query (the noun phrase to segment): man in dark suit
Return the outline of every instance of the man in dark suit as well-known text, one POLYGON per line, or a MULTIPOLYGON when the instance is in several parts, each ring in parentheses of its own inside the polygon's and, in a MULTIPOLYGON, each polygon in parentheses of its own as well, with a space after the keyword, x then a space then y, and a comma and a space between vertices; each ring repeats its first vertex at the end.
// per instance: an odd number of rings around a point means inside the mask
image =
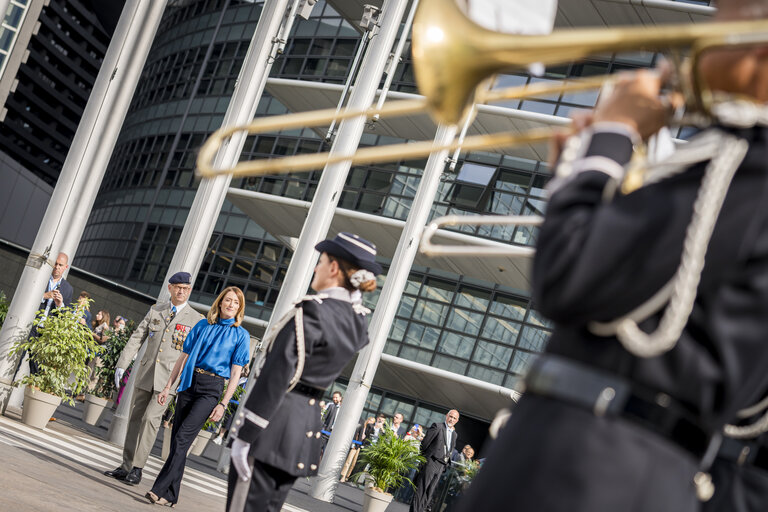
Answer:
POLYGON ((322 433, 321 454, 323 453, 335 424, 340 408, 343 397, 339 391, 335 391, 332 395, 332 402, 326 406, 322 414, 323 419, 322 424, 322 433))
MULTIPOLYGON (((768 120, 766 116, 767 88, 757 85, 768 73, 767 44, 711 49, 700 55, 694 72, 705 90, 712 124, 679 148, 663 165, 645 166, 646 185, 638 187, 631 163, 634 145, 642 143, 669 121, 670 108, 661 98, 662 74, 646 70, 619 78, 611 94, 601 100, 590 117, 573 124, 580 133, 565 140, 550 190, 545 221, 540 230, 532 277, 532 304, 556 325, 544 353, 533 363, 525 380, 525 392, 460 504, 459 511, 513 509, 517 512, 611 512, 628 509, 638 512, 695 512, 715 492, 707 472, 724 424, 761 397, 768 386, 768 314, 768 120)), ((720 0, 718 20, 768 19, 768 4, 762 0, 720 0)))
MULTIPOLYGON (((44 318, 53 313, 58 309, 64 307, 71 306, 73 291, 72 286, 63 278, 63 274, 68 267, 68 256, 64 253, 59 253, 53 265, 52 272, 38 311, 38 319, 41 312, 44 318)), ((29 362, 30 374, 38 374, 39 367, 34 358, 34 354, 30 353, 29 362)), ((37 336, 37 329, 33 328, 29 336, 37 336)))
POLYGON ((338 415, 341 403, 343 398, 341 393, 339 391, 335 391, 332 395, 332 403, 326 407, 323 413, 323 430, 327 432, 332 432, 336 419, 338 415))
POLYGON ((439 424, 433 423, 426 432, 421 444, 421 454, 425 457, 426 461, 414 480, 416 488, 410 507, 410 512, 421 512, 427 509, 440 477, 450 463, 450 457, 456 445, 457 434, 454 428, 459 419, 459 412, 451 409, 446 415, 445 421, 439 424))

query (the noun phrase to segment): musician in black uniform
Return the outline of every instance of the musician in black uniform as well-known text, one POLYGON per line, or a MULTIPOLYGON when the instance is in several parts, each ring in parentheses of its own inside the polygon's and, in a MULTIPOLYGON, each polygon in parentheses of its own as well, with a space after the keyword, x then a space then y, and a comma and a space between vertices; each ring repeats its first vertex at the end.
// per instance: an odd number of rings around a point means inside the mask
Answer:
MULTIPOLYGON (((697 69, 708 88, 758 102, 733 111, 734 102, 724 102, 714 111, 717 121, 672 155, 667 175, 633 191, 624 177, 635 146, 667 123, 666 106, 659 98, 661 79, 648 70, 619 80, 614 94, 598 104, 587 127, 565 144, 550 189, 546 218, 540 232, 533 272, 533 306, 556 324, 545 353, 531 366, 523 396, 460 505, 460 510, 488 510, 596 512, 634 511, 675 512, 696 511, 713 490, 707 473, 722 427, 739 410, 758 401, 768 385, 768 151, 765 103, 768 98, 768 46, 708 50, 697 69), (687 227, 696 218, 698 234, 708 221, 705 212, 691 213, 704 177, 726 177, 735 170, 732 182, 709 188, 708 198, 727 192, 708 245, 700 282, 694 279, 689 312, 683 300, 666 292, 681 262, 687 227), (645 341, 633 327, 635 319, 641 331, 665 335, 645 341), (661 290, 662 301, 647 302, 661 290)), ((721 0, 718 19, 766 18, 766 2, 755 0, 721 0)), ((695 265, 683 271, 687 275, 699 275, 695 265)))
POLYGON ((376 289, 376 276, 382 268, 375 260, 376 250, 374 245, 356 235, 341 232, 333 239, 317 244, 316 249, 321 253, 311 286, 318 294, 304 297, 293 310, 294 318, 285 318, 277 326, 279 330, 269 351, 263 368, 245 401, 245 411, 236 417, 229 436, 233 439, 229 477, 228 511, 279 511, 292 485, 298 477, 315 475, 319 464, 321 441, 321 412, 318 403, 325 390, 338 376, 354 354, 368 343, 366 315, 369 311, 360 304, 360 292, 370 292, 376 289), (297 331, 303 332, 303 340, 298 339, 297 331))
POLYGON ((738 413, 739 418, 724 428, 724 438, 711 470, 715 491, 712 499, 703 504, 701 512, 763 512, 768 509, 768 414, 765 408, 768 395, 758 404, 738 413))

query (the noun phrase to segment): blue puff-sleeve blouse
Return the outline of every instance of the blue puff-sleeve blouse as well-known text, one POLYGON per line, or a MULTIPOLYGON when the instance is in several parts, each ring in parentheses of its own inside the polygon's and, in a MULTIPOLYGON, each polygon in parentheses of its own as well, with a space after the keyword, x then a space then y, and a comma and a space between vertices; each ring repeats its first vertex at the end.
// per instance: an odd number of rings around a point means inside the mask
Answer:
POLYGON ((180 392, 190 387, 195 367, 200 368, 229 379, 232 365, 244 366, 248 364, 250 352, 250 336, 247 330, 240 326, 234 326, 235 318, 224 320, 220 319, 214 324, 209 324, 206 319, 200 320, 189 333, 184 342, 183 351, 188 357, 181 376, 178 391, 180 392))

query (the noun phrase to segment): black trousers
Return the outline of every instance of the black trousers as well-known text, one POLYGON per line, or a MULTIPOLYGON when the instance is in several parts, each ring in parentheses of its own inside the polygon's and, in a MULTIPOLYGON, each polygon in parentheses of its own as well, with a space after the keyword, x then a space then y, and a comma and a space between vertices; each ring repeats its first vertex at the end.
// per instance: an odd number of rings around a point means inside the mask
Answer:
POLYGON ((428 458, 426 463, 421 469, 414 480, 416 488, 409 510, 412 512, 421 512, 426 510, 431 500, 440 478, 446 466, 434 459, 428 458))
POLYGON ((189 448, 217 404, 223 390, 225 379, 195 372, 189 388, 177 394, 171 444, 169 455, 151 489, 156 495, 174 503, 178 501, 180 486, 184 471, 189 448))
POLYGON ((250 483, 239 483, 237 471, 231 463, 230 467, 228 481, 227 512, 279 512, 290 490, 298 477, 289 474, 282 470, 255 460, 250 483), (237 487, 238 484, 243 485, 248 485, 247 498, 244 510, 231 510, 230 506, 235 492, 243 490, 237 487))

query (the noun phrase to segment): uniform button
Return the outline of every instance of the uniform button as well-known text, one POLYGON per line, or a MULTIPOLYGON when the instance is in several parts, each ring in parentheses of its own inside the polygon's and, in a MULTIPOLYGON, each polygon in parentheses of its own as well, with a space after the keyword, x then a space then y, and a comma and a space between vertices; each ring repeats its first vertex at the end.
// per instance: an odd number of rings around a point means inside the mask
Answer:
POLYGON ((165 332, 168 333, 169 331, 169 329, 166 329, 165 332))
POLYGON ((164 350, 161 348, 157 351, 161 352, 164 350))
POLYGON ((239 415, 240 418, 243 418, 244 417, 244 413, 242 411, 239 415))
POLYGON ((311 464, 310 467, 311 470, 315 470, 317 469, 317 465, 313 464, 311 464))
POLYGON ((316 400, 313 398, 311 399, 310 399, 308 403, 310 404, 308 405, 312 405, 311 406, 315 404, 316 400))
POLYGON ((321 436, 321 432, 317 432, 315 435, 315 436, 318 440, 321 436))
POLYGON ((240 425, 241 423, 241 419, 240 421, 239 419, 235 421, 236 425, 240 425))
POLYGON ((159 363, 160 362, 159 359, 156 359, 156 363, 159 363))
POLYGON ((313 433, 312 431, 308 431, 306 434, 307 437, 310 438, 312 437, 313 433))
POLYGON ((305 466, 304 463, 299 462, 297 465, 297 468, 300 469, 304 469, 305 466))

